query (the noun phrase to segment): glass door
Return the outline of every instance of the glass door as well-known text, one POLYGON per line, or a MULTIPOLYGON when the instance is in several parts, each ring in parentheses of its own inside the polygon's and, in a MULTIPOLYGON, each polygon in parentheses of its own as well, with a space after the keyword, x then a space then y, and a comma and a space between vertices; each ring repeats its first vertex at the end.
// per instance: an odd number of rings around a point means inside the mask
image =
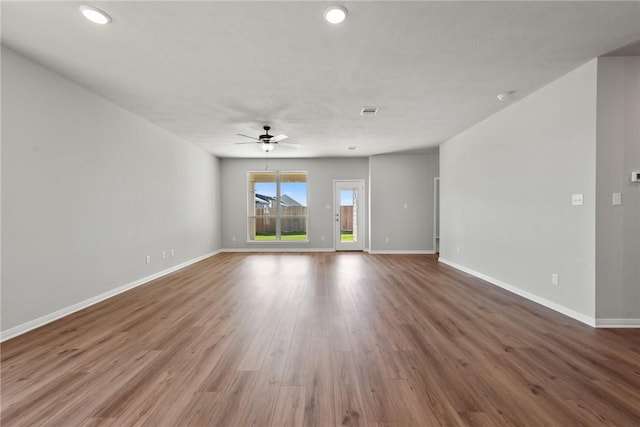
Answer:
POLYGON ((364 250, 364 214, 365 210, 364 189, 364 180, 346 180, 344 181, 335 181, 335 188, 334 190, 335 200, 334 204, 335 208, 335 232, 334 241, 336 250, 351 250, 360 251, 364 250))

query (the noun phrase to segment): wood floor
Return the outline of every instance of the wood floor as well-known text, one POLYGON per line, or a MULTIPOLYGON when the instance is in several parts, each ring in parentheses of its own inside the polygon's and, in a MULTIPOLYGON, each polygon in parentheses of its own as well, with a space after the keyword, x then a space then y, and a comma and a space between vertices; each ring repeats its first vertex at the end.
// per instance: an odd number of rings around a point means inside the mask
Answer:
POLYGON ((221 254, 2 344, 1 426, 127 426, 131 425, 168 426, 206 425, 219 426, 432 426, 481 425, 550 426, 597 425, 640 426, 640 330, 596 330, 438 263, 432 255, 371 255, 359 253, 319 253, 315 254, 221 254))

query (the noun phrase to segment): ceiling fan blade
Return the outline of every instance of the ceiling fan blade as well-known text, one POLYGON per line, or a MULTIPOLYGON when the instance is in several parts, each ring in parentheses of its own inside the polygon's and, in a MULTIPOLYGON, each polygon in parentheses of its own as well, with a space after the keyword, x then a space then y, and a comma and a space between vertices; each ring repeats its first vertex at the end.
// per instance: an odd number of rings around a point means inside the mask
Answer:
POLYGON ((280 135, 275 136, 270 139, 271 142, 278 142, 280 141, 288 138, 288 136, 283 134, 278 134, 280 135))
POLYGON ((247 135, 242 134, 238 134, 236 135, 241 136, 255 140, 260 141, 260 139, 247 135))
POLYGON ((280 142, 279 145, 291 146, 292 147, 298 148, 302 145, 296 143, 280 142))
POLYGON ((246 142, 236 142, 233 144, 253 144, 257 142, 252 141, 248 141, 246 142))

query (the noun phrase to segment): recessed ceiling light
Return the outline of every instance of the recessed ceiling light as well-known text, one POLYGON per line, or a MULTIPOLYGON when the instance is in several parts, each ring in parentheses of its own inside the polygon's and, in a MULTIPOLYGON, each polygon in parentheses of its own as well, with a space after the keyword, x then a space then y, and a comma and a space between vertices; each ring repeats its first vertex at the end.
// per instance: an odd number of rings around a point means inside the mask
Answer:
POLYGON ((82 5, 78 8, 84 17, 94 23, 103 25, 111 22, 110 16, 101 10, 97 8, 90 6, 82 5))
POLYGON ((329 23, 336 24, 340 23, 344 21, 347 15, 347 10, 344 6, 335 5, 327 8, 324 13, 325 18, 329 23))

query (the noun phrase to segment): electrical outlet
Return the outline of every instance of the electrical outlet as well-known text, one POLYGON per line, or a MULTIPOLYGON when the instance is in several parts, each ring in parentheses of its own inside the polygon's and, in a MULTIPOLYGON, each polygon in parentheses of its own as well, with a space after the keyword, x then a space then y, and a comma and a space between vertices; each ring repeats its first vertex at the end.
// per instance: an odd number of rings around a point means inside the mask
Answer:
POLYGON ((236 236, 232 236, 232 241, 234 242, 238 241, 237 240, 236 236))
POLYGON ((151 262, 151 256, 147 255, 146 258, 146 264, 150 264, 151 262))
POLYGON ((166 251, 162 251, 161 253, 161 257, 162 259, 166 259, 166 251))
POLYGON ((620 193, 612 193, 612 205, 616 206, 621 205, 622 205, 622 194, 620 193))
POLYGON ((324 235, 323 237, 322 235, 320 238, 321 241, 324 241, 325 239, 324 235))
POLYGON ((559 285, 559 275, 554 273, 551 276, 551 280, 552 284, 557 285, 559 285))
POLYGON ((461 250, 458 246, 456 249, 456 254, 460 254, 461 250))
POLYGON ((385 237, 385 243, 389 243, 390 242, 390 238, 389 237, 385 237))
POLYGON ((175 254, 175 253, 174 249, 171 249, 170 251, 170 255, 172 258, 175 254))

